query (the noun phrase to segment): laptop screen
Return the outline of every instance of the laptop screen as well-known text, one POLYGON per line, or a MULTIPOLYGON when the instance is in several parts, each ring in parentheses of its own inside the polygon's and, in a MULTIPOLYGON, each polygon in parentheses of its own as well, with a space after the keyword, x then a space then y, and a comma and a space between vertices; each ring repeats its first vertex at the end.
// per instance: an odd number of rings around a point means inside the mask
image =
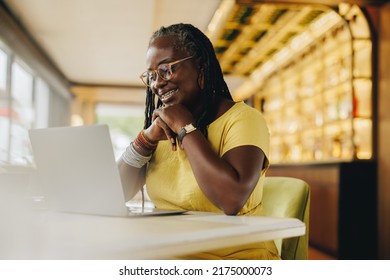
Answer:
POLYGON ((51 209, 60 211, 102 215, 119 216, 127 215, 127 210, 119 173, 115 160, 113 148, 108 127, 107 125, 92 125, 88 126, 63 127, 32 129, 29 132, 35 162, 37 166, 39 181, 43 188, 47 206, 51 209))

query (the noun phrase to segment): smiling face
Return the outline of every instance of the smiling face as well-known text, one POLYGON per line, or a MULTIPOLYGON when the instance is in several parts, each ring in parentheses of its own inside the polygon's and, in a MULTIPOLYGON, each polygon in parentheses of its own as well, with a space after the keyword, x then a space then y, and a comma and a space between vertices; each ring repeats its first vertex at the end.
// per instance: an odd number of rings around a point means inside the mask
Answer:
MULTIPOLYGON (((189 58, 172 66, 172 77, 167 81, 157 75, 155 82, 151 84, 151 89, 165 105, 181 104, 187 107, 190 111, 194 111, 200 106, 201 94, 201 89, 199 85, 200 68, 195 58, 189 58)), ((166 63, 170 63, 190 56, 192 55, 183 50, 174 49, 174 44, 177 40, 175 36, 162 36, 153 40, 149 46, 147 53, 147 62, 148 70, 156 70, 159 65, 166 63)))

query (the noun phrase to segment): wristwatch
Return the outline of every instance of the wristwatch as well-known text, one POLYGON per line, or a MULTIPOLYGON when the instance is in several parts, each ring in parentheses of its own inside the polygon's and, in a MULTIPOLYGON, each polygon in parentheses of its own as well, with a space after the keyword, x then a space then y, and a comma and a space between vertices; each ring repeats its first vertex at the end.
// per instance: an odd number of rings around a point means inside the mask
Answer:
POLYGON ((181 144, 184 137, 191 132, 195 131, 197 128, 191 123, 186 125, 181 129, 181 130, 178 136, 178 142, 181 144))

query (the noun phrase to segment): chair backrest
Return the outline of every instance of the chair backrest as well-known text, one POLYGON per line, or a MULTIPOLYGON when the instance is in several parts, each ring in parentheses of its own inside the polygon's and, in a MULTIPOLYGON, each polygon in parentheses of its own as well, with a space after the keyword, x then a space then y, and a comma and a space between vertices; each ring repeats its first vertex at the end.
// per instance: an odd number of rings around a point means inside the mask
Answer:
POLYGON ((268 216, 281 217, 296 218, 304 222, 306 226, 306 234, 303 236, 279 240, 274 240, 282 259, 290 260, 297 259, 304 260, 308 258, 309 224, 310 198, 310 187, 306 182, 300 179, 289 177, 271 177, 265 177, 263 195, 263 207, 264 213, 268 216))

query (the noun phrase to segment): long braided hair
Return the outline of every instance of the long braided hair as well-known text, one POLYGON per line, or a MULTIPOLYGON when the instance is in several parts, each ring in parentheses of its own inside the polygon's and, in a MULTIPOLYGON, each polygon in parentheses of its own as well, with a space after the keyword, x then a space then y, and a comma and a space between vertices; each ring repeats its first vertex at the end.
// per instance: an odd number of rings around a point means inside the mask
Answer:
MULTIPOLYGON (((196 124, 197 128, 207 137, 207 125, 211 123, 215 116, 217 111, 216 97, 219 96, 226 99, 233 100, 229 90, 224 79, 221 68, 214 51, 213 45, 206 35, 197 28, 190 24, 179 23, 166 27, 162 27, 153 34, 150 40, 149 45, 157 38, 165 36, 176 36, 177 40, 173 41, 173 48, 186 51, 190 55, 199 60, 200 68, 203 69, 204 81, 204 85, 201 96, 203 97, 204 109, 196 124)), ((147 91, 144 128, 151 126, 153 110, 158 107, 162 106, 162 102, 154 95, 149 87, 145 90, 147 91)))

